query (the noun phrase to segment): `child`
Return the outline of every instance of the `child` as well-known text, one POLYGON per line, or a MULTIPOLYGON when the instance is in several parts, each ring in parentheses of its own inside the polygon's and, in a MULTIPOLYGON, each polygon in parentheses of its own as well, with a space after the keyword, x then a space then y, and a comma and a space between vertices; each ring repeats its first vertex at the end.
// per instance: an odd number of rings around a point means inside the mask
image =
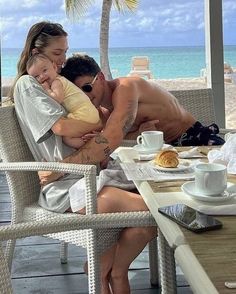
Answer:
POLYGON ((102 126, 98 111, 92 103, 87 95, 75 85, 64 77, 59 75, 57 72, 57 68, 56 64, 51 61, 48 57, 43 54, 33 54, 29 59, 27 63, 26 69, 28 74, 34 77, 43 87, 47 91, 49 95, 59 103, 63 105, 68 112, 67 118, 78 119, 81 123, 81 132, 76 138, 68 137, 63 137, 63 141, 68 145, 72 147, 77 149, 84 145, 86 141, 84 138, 84 141, 81 137, 86 134, 96 130, 101 130, 102 126))

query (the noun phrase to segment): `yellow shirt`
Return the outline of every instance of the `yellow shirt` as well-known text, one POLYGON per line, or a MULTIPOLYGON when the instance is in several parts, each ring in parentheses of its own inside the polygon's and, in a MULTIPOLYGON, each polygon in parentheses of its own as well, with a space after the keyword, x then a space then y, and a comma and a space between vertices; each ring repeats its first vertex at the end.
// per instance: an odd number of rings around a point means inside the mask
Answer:
POLYGON ((85 122, 92 123, 98 123, 100 119, 98 110, 96 108, 92 103, 87 95, 79 88, 74 84, 62 76, 60 76, 56 78, 59 79, 62 83, 65 97, 63 102, 62 104, 69 113, 68 113, 67 117, 77 119, 85 122))

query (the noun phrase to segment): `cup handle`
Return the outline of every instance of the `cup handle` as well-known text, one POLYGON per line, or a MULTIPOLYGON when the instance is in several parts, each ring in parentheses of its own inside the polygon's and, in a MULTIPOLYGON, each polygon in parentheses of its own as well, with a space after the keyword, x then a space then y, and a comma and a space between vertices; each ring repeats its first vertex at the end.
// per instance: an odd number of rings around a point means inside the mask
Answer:
POLYGON ((137 138, 137 142, 138 144, 142 144, 143 140, 142 134, 141 136, 140 134, 137 138))

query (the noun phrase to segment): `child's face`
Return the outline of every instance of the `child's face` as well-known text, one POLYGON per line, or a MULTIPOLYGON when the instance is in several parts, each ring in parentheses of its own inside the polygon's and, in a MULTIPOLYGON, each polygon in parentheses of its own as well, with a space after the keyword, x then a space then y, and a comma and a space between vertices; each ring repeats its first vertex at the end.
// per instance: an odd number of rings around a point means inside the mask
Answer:
POLYGON ((38 59, 28 70, 28 74, 36 78, 39 83, 42 84, 45 82, 47 82, 50 86, 57 76, 57 67, 54 63, 49 60, 43 59, 38 59))

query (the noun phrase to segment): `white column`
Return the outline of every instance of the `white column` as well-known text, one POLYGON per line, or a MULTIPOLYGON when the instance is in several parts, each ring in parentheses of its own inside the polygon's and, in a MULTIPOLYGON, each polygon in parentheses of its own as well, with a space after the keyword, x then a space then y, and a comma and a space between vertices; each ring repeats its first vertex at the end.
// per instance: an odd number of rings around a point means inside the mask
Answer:
POLYGON ((222 0, 205 0, 205 40, 206 58, 207 80, 207 86, 212 89, 213 93, 215 109, 216 117, 216 122, 221 128, 225 128, 225 104, 224 81, 224 69, 223 42, 222 19, 222 0))

